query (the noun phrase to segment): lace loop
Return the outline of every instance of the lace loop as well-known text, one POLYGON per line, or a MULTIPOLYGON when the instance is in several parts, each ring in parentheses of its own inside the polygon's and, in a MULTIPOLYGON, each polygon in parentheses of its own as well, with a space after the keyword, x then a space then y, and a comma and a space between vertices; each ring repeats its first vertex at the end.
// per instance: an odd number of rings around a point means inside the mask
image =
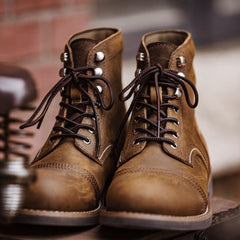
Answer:
MULTIPOLYGON (((50 105, 53 100, 57 94, 59 92, 66 86, 71 82, 74 82, 81 93, 88 100, 80 102, 78 106, 63 102, 60 103, 60 106, 71 109, 73 111, 77 112, 78 116, 72 119, 65 118, 62 116, 57 116, 57 120, 75 125, 69 129, 66 125, 66 123, 64 127, 54 127, 53 130, 58 132, 61 131, 61 133, 52 136, 51 140, 59 138, 66 137, 78 138, 86 141, 87 137, 77 134, 78 129, 83 128, 93 130, 92 126, 80 123, 84 117, 90 117, 94 120, 96 125, 97 143, 97 152, 96 157, 98 158, 99 153, 100 149, 100 135, 98 119, 96 110, 96 106, 101 107, 105 110, 111 109, 114 103, 114 99, 113 92, 111 85, 104 77, 94 75, 94 67, 86 66, 77 68, 67 67, 67 74, 56 83, 50 90, 43 99, 37 108, 29 119, 22 125, 19 127, 22 129, 38 124, 36 128, 40 128, 41 124, 50 105), (101 81, 106 86, 110 96, 109 97, 110 101, 106 104, 101 93, 97 87, 92 83, 97 80, 101 81), (95 94, 98 102, 94 102, 91 96, 85 88, 82 83, 90 88, 95 94), (91 105, 94 113, 87 113, 80 108, 80 106, 85 106, 85 110, 87 105, 91 105)), ((66 98, 71 98, 64 93, 62 91, 61 95, 66 98)))

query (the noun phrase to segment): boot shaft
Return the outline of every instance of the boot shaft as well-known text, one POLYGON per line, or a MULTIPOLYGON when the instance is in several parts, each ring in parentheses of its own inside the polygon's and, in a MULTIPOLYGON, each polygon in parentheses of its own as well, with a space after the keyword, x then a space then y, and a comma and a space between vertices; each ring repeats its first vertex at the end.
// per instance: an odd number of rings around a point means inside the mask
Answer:
MULTIPOLYGON (((101 164, 105 161, 112 149, 112 145, 115 140, 115 133, 119 125, 120 120, 125 111, 124 104, 116 100, 122 87, 121 79, 123 40, 121 32, 117 29, 107 28, 100 28, 98 29, 93 29, 74 34, 68 40, 66 44, 64 53, 62 53, 61 58, 64 63, 64 68, 59 72, 63 77, 73 73, 72 69, 90 68, 82 72, 86 80, 89 75, 88 83, 83 79, 78 82, 72 81, 64 87, 62 93, 63 97, 62 101, 65 105, 60 107, 59 115, 84 125, 92 126, 92 129, 84 128, 79 128, 76 133, 85 137, 85 140, 76 138, 73 140, 76 147, 87 156, 101 164), (87 115, 80 118, 74 109, 66 109, 66 104, 70 104, 78 108, 83 112, 87 115), (110 109, 104 110, 100 105, 101 100, 105 106, 110 106, 114 97, 116 99, 110 109), (89 100, 90 104, 84 106, 80 104, 89 100), (97 117, 88 117, 94 112, 97 117), (105 84, 105 79, 109 83, 105 84), (95 106, 93 110, 92 102, 95 106)), ((41 158, 59 145, 62 139, 58 138, 53 141, 47 141, 36 160, 41 158)), ((72 123, 61 121, 61 119, 55 122, 55 128, 64 127, 71 128, 75 126, 70 124, 72 123)), ((56 134, 53 130, 49 137, 49 140, 56 134)))
MULTIPOLYGON (((196 146, 204 156, 204 159, 208 159, 208 156, 204 140, 199 131, 196 122, 194 112, 194 107, 190 107, 186 98, 190 103, 197 105, 197 101, 198 97, 195 86, 196 82, 193 66, 193 60, 195 52, 195 48, 190 33, 183 31, 158 31, 145 34, 142 38, 137 55, 137 64, 136 77, 147 69, 153 66, 160 65, 161 71, 168 71, 173 74, 182 81, 181 77, 188 79, 190 84, 185 83, 185 92, 181 84, 174 85, 174 87, 164 87, 165 82, 162 86, 159 79, 159 87, 158 91, 159 97, 156 93, 156 88, 153 83, 154 76, 152 76, 152 83, 147 84, 141 93, 149 96, 149 100, 144 99, 145 104, 150 104, 157 107, 157 99, 160 98, 160 111, 162 111, 160 118, 160 128, 171 130, 160 135, 161 138, 166 138, 170 141, 162 141, 160 145, 164 152, 173 157, 187 164, 191 164, 191 160, 188 158, 190 146, 196 146), (166 108, 167 103, 172 106, 166 108), (163 99, 168 96, 168 100, 163 99), (165 121, 166 118, 171 120, 165 121)), ((136 142, 136 139, 140 137, 146 138, 150 135, 146 131, 141 133, 135 130, 148 128, 149 124, 145 121, 141 121, 141 117, 147 119, 157 124, 157 113, 149 114, 149 108, 139 106, 137 102, 133 108, 129 128, 130 133, 127 138, 119 160, 119 165, 125 162, 132 157, 142 152, 150 143, 147 141, 142 141, 136 142)), ((209 161, 206 160, 207 169, 210 169, 209 161)), ((156 136, 157 130, 150 129, 156 136)), ((169 81, 171 86, 171 79, 169 81)))

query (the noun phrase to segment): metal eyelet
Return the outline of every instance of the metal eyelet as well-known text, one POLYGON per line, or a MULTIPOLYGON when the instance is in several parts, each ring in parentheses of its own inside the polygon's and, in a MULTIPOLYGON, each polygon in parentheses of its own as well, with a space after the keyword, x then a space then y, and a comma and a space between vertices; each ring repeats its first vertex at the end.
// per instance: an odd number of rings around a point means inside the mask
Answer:
POLYGON ((67 69, 65 68, 61 68, 59 72, 59 76, 62 77, 64 77, 66 74, 67 69))
POLYGON ((181 68, 182 67, 186 65, 186 60, 184 56, 181 56, 177 57, 177 67, 181 68))
MULTIPOLYGON (((95 106, 98 110, 100 107, 100 106, 96 104, 95 105, 95 106)), ((94 119, 95 121, 95 118, 94 119)))
POLYGON ((92 141, 88 138, 87 137, 87 142, 84 138, 83 142, 86 144, 90 144, 91 142, 92 141))
POLYGON ((101 86, 99 85, 96 86, 99 92, 102 93, 103 90, 101 86))
POLYGON ((138 110, 139 110, 143 107, 140 105, 136 105, 135 109, 138 110))
POLYGON ((179 126, 179 121, 177 120, 178 121, 173 123, 177 126, 179 126))
POLYGON ((137 61, 144 61, 145 55, 143 52, 138 52, 136 58, 137 61))
POLYGON ((185 78, 185 74, 182 72, 178 72, 177 75, 181 77, 185 78))
POLYGON ((92 134, 96 133, 95 132, 95 129, 93 130, 89 129, 88 131, 92 134))
POLYGON ((100 51, 96 53, 95 56, 95 60, 98 62, 100 62, 104 60, 105 56, 103 52, 100 51))
POLYGON ((136 146, 140 144, 140 142, 138 142, 134 141, 133 144, 133 145, 137 145, 136 146))
POLYGON ((173 134, 174 139, 175 138, 179 138, 179 134, 177 133, 175 134, 173 134))
MULTIPOLYGON (((92 120, 95 121, 96 120, 95 117, 92 117, 92 120)), ((99 116, 97 114, 97 120, 99 120, 99 116)))
POLYGON ((140 117, 142 116, 138 115, 134 118, 134 122, 137 123, 140 121, 135 118, 140 117))
POLYGON ((178 100, 180 97, 181 99, 182 93, 181 89, 177 87, 175 91, 175 94, 174 94, 178 100))
POLYGON ((133 134, 136 135, 138 134, 138 131, 135 129, 134 128, 133 134))
POLYGON ((174 149, 176 149, 178 147, 176 143, 174 144, 176 145, 172 145, 171 143, 171 147, 174 149))
POLYGON ((97 76, 102 76, 103 72, 102 68, 98 67, 94 69, 94 74, 97 76))
POLYGON ((177 108, 173 108, 173 111, 177 113, 178 111, 179 113, 179 109, 177 108))
POLYGON ((68 53, 67 52, 63 52, 60 56, 60 60, 63 62, 67 62, 68 60, 68 53))
POLYGON ((142 70, 139 68, 137 69, 136 69, 135 73, 135 77, 140 74, 142 70))

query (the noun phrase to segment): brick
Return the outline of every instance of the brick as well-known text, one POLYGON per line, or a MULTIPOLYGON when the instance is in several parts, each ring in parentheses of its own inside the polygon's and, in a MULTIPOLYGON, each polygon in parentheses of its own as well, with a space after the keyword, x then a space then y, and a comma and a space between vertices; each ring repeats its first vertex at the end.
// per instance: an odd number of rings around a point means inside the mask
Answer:
POLYGON ((41 10, 50 8, 57 7, 62 5, 62 0, 15 0, 15 9, 17 13, 21 13, 31 11, 37 10, 41 10))
POLYGON ((4 14, 5 8, 4 4, 4 0, 0 0, 0 16, 1 18, 4 14))
POLYGON ((91 0, 74 0, 74 1, 76 4, 87 3, 87 2, 90 3, 93 1, 91 0))
POLYGON ((88 24, 91 17, 88 11, 85 11, 85 12, 77 14, 77 15, 61 17, 53 20, 53 32, 52 30, 53 36, 53 50, 58 51, 63 49, 66 42, 70 35, 71 35, 76 32, 80 31, 88 27, 88 24))
POLYGON ((40 49, 39 34, 40 30, 38 22, 32 22, 30 23, 19 23, 17 24, 11 23, 0 26, 0 30, 1 34, 0 43, 1 48, 0 55, 0 60, 2 61, 17 60, 24 59, 30 56, 33 56, 39 53, 40 49))
POLYGON ((62 66, 62 64, 59 59, 59 64, 55 65, 51 63, 46 65, 42 64, 38 65, 28 66, 28 68, 33 75, 34 79, 35 79, 38 91, 39 98, 42 98, 50 89, 58 80, 60 78, 58 74, 59 70, 62 66))

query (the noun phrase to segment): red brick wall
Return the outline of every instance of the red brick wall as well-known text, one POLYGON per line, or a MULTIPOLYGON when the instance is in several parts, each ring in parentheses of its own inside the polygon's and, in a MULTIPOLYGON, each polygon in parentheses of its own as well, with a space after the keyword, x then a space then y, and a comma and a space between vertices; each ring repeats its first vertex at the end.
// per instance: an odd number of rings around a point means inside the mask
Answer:
MULTIPOLYGON (((46 93, 59 79, 58 72, 62 65, 59 59, 60 54, 64 48, 64 45, 69 36, 75 32, 88 28, 92 13, 92 0, 0 0, 0 61, 13 63, 24 67, 31 71, 35 79, 39 94, 39 97, 35 104, 38 104, 40 100, 46 93)), ((46 117, 40 131, 36 131, 33 154, 34 154, 42 143, 46 138, 52 126, 57 110, 58 101, 56 100, 46 117)))

